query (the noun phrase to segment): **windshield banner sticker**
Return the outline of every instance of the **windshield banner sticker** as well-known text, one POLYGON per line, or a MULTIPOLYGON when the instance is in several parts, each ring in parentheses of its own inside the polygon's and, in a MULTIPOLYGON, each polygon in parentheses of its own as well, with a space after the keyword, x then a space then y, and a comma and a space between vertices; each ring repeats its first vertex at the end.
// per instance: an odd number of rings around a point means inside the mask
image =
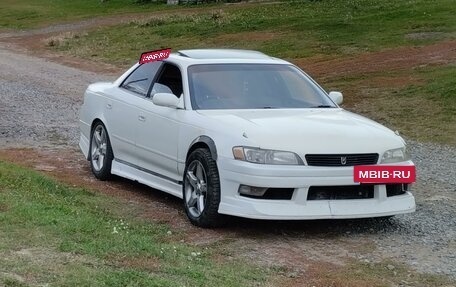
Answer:
POLYGON ((145 52, 141 54, 141 56, 139 60, 139 64, 143 64, 145 63, 163 60, 169 57, 169 55, 171 52, 171 48, 167 48, 165 49, 157 50, 145 52))

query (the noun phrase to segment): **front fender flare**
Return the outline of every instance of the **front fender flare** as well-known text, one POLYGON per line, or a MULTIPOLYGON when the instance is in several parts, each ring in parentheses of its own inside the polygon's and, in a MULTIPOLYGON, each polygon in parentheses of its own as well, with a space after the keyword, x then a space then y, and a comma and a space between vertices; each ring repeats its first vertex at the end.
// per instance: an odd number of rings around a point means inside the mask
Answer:
POLYGON ((217 151, 215 143, 210 137, 203 135, 201 136, 199 136, 195 139, 194 139, 190 145, 190 150, 195 144, 199 143, 203 143, 207 145, 208 146, 213 160, 216 161, 218 156, 217 155, 217 151))

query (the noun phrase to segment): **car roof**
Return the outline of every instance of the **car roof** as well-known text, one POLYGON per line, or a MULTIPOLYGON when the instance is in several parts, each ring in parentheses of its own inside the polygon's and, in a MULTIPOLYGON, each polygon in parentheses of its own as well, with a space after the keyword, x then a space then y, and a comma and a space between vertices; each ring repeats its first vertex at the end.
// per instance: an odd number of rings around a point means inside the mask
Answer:
POLYGON ((172 53, 169 58, 172 62, 178 62, 184 66, 188 66, 194 64, 204 64, 227 63, 249 63, 290 64, 283 60, 276 58, 270 56, 258 51, 234 49, 189 49, 187 50, 180 50, 176 53, 172 53))
POLYGON ((231 49, 193 49, 189 50, 181 50, 177 53, 182 56, 187 57, 194 59, 254 59, 268 59, 272 58, 265 54, 258 51, 249 50, 231 49))

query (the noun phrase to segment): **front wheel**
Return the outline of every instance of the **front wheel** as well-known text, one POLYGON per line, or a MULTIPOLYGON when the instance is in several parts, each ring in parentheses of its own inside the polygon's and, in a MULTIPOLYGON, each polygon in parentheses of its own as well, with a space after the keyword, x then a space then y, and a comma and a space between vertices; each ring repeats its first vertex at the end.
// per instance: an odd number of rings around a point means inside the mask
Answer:
POLYGON ((203 148, 199 148, 192 152, 188 158, 184 174, 183 187, 183 195, 185 211, 192 224, 201 227, 215 227, 224 224, 224 216, 220 215, 218 211, 221 196, 220 191, 220 183, 218 171, 215 161, 208 150, 203 148))
POLYGON ((91 167, 92 172, 95 176, 97 178, 101 180, 107 180, 111 175, 111 167, 113 158, 113 154, 108 134, 106 128, 101 122, 97 122, 91 132, 91 137, 89 159, 91 167))

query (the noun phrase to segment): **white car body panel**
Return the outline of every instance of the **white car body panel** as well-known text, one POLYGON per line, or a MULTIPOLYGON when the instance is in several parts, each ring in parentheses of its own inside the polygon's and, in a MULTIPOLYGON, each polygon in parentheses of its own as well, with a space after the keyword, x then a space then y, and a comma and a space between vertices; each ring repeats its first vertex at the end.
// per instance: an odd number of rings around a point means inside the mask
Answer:
POLYGON ((136 124, 138 117, 136 110, 143 103, 141 98, 128 91, 120 89, 111 88, 105 91, 105 95, 113 95, 110 97, 106 97, 104 104, 104 116, 106 120, 105 124, 112 144, 114 154, 118 155, 118 159, 134 163, 136 160, 135 154, 136 150, 136 137, 138 133, 137 129, 131 127, 136 124))
POLYGON ((137 181, 141 183, 160 190, 168 193, 172 195, 177 197, 182 198, 182 188, 181 184, 168 179, 158 174, 154 174, 149 170, 142 170, 136 167, 114 160, 112 164, 112 168, 111 173, 128 179, 137 181))
POLYGON ((356 142, 356 154, 381 150, 387 146, 391 149, 403 146, 403 141, 390 130, 373 121, 346 111, 342 109, 270 109, 268 110, 232 110, 228 112, 226 110, 198 111, 199 113, 224 124, 234 130, 242 130, 254 142, 261 148, 293 151, 299 154, 303 159, 305 153, 326 153, 324 151, 331 151, 331 153, 354 153, 354 142, 356 142))
POLYGON ((146 169, 153 171, 179 182, 181 177, 177 172, 177 161, 178 139, 180 125, 176 120, 177 114, 183 112, 182 110, 172 109, 164 107, 155 106, 150 100, 143 100, 143 105, 139 110, 139 117, 144 117, 137 126, 137 140, 136 144, 139 156, 135 164, 146 169))
MULTIPOLYGON (((186 158, 192 145, 203 138, 212 140, 217 153, 212 156, 216 159, 221 183, 221 198, 219 213, 251 218, 274 219, 355 218, 385 216, 415 211, 414 197, 410 192, 390 197, 386 196, 385 185, 375 185, 374 198, 352 200, 307 200, 308 187, 315 185, 325 186, 356 185, 353 181, 353 167, 325 167, 301 165, 294 166, 264 165, 235 160, 232 150, 236 145, 288 151, 298 154, 304 162, 306 154, 378 153, 380 159, 386 150, 404 147, 405 143, 401 137, 378 123, 339 108, 325 109, 274 109, 252 110, 193 110, 191 105, 187 69, 191 65, 217 63, 252 63, 292 65, 285 61, 273 58, 255 57, 248 59, 227 58, 223 59, 200 59, 171 54, 166 61, 177 65, 181 70, 183 85, 183 109, 155 106, 150 99, 137 96, 132 92, 119 87, 124 80, 139 64, 133 66, 113 83, 96 83, 88 87, 80 114, 80 125, 81 133, 79 145, 85 157, 89 157, 91 126, 96 119, 103 122, 109 134, 114 155, 111 173, 155 187, 182 199, 182 182, 186 158), (265 200, 242 197, 238 192, 239 184, 264 187, 291 188, 295 190, 291 200, 265 200)), ((399 165, 414 165, 410 160, 399 165)))
MULTIPOLYGON (((330 167, 320 167, 282 166, 273 168, 265 167, 260 167, 256 164, 241 162, 233 159, 221 158, 218 162, 221 175, 224 198, 220 205, 220 213, 255 219, 281 219, 285 220, 302 219, 356 218, 386 216, 404 213, 409 213, 415 211, 415 203, 413 195, 409 192, 393 197, 387 197, 385 185, 376 185, 374 191, 374 198, 370 199, 330 200, 307 200, 309 186, 328 186, 353 185, 353 167, 336 168, 330 167), (240 196, 236 190, 239 183, 252 186, 287 187, 296 189, 291 200, 258 200, 240 196)), ((414 165, 410 161, 400 165, 414 165)))

